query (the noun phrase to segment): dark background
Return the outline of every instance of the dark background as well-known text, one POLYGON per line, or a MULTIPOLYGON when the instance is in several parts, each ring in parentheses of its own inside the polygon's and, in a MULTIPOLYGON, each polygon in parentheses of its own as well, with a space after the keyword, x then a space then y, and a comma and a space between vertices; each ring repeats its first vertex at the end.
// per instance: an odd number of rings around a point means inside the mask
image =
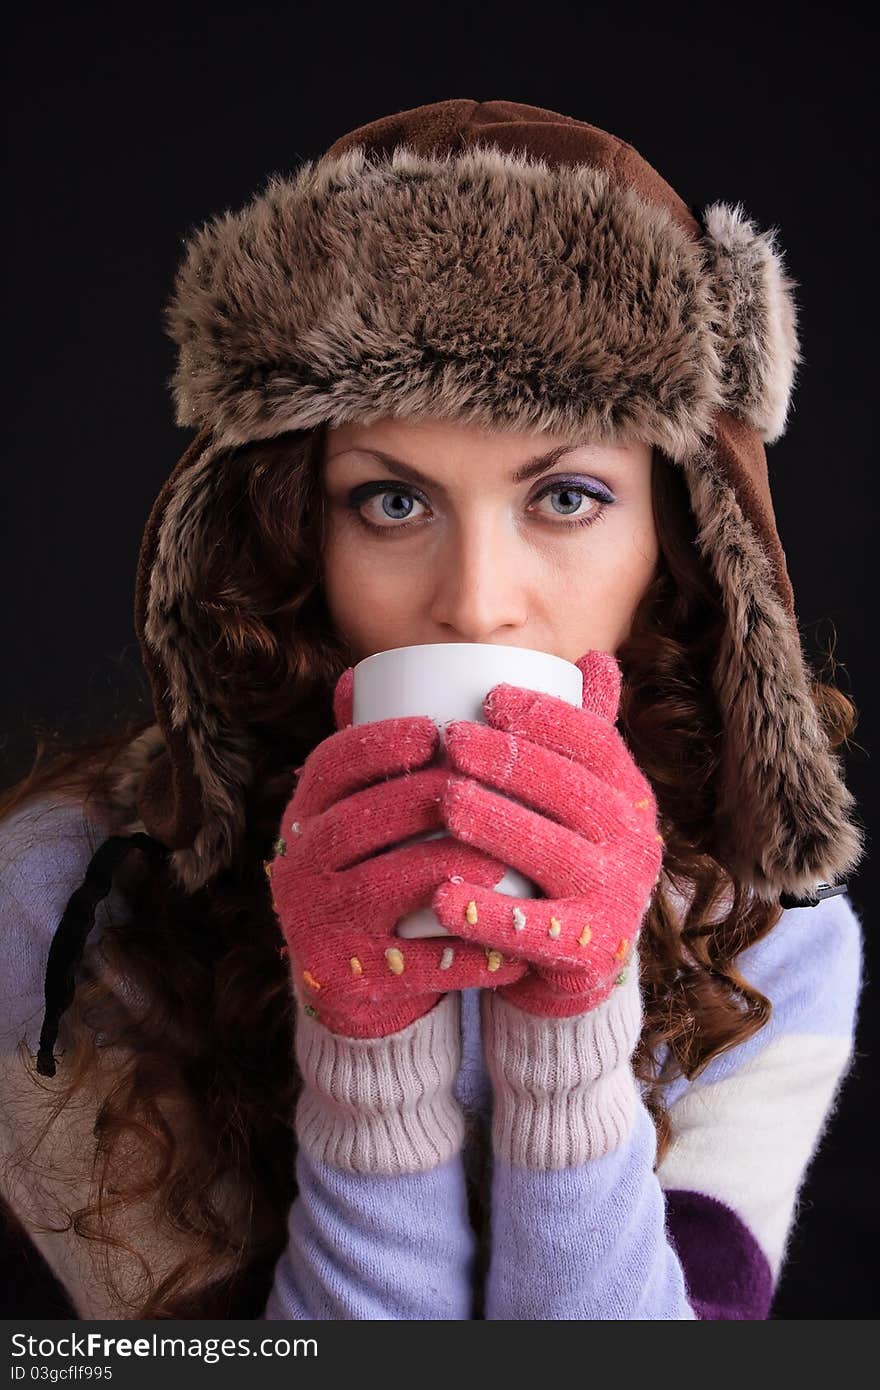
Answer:
MULTIPOLYGON (((132 621, 136 550, 152 501, 189 438, 174 426, 166 386, 173 356, 159 319, 186 234, 212 214, 244 204, 272 172, 289 173, 344 132, 389 112, 451 97, 517 100, 585 119, 631 142, 691 205, 739 201, 762 229, 776 225, 798 296, 804 364, 786 437, 768 450, 777 519, 795 592, 804 650, 818 668, 833 650, 837 683, 855 700, 862 717, 845 765, 869 833, 877 795, 869 764, 878 714, 868 577, 876 557, 876 511, 869 502, 876 370, 872 329, 877 320, 871 126, 876 99, 876 41, 867 16, 842 6, 787 11, 763 6, 631 8, 560 5, 452 7, 254 6, 35 9, 15 20, 7 85, 11 115, 6 314, 11 382, 3 488, 5 673, 0 729, 0 780, 4 786, 27 769, 34 751, 34 724, 85 732, 134 712, 146 691, 132 621)), ((870 855, 849 889, 866 931, 868 956, 856 1060, 831 1129, 802 1192, 801 1215, 774 1309, 779 1318, 862 1318, 876 1315, 871 1256, 878 1247, 875 1148, 877 1024, 875 999, 877 880, 870 855)))

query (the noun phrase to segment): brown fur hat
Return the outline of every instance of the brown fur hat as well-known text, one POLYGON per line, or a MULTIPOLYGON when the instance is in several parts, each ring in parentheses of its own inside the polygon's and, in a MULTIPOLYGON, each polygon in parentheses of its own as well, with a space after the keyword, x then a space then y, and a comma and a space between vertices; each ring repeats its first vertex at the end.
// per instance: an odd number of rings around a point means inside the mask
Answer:
POLYGON ((216 216, 189 239, 166 318, 180 355, 172 384, 178 424, 195 428, 194 438, 155 502, 140 549, 135 619, 162 738, 146 739, 135 823, 168 846, 178 880, 192 892, 232 861, 243 829, 243 794, 253 777, 253 748, 246 727, 228 727, 211 700, 209 674, 186 639, 191 574, 211 541, 205 521, 218 455, 232 446, 323 423, 435 414, 500 429, 557 431, 599 442, 648 441, 684 470, 703 556, 721 590, 727 624, 713 676, 726 723, 714 842, 761 899, 804 894, 846 875, 862 857, 862 833, 852 817, 853 802, 811 700, 786 562, 775 524, 764 446, 783 434, 799 360, 796 306, 774 232, 758 231, 740 205, 691 210, 632 146, 588 123, 515 102, 455 99, 391 115, 345 135, 290 177, 276 177, 242 210, 216 216))

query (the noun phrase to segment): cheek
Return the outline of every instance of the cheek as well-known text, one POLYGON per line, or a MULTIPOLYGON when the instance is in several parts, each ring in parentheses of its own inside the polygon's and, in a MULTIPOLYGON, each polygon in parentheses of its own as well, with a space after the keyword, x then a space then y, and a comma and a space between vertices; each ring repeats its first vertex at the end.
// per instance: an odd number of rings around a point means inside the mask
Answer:
POLYGON ((620 593, 620 609, 629 614, 633 613, 656 572, 660 552, 652 517, 631 526, 616 553, 614 568, 620 593))
POLYGON ((356 608, 350 596, 355 592, 357 557, 352 547, 345 543, 345 539, 332 524, 328 524, 322 558, 322 582, 328 611, 336 630, 351 635, 351 621, 356 608))
POLYGON ((654 523, 640 512, 634 513, 608 514, 597 526, 589 530, 587 540, 579 550, 567 553, 564 563, 565 577, 568 582, 586 583, 592 591, 600 592, 606 600, 613 601, 617 595, 624 604, 630 595, 642 591, 655 571, 659 553, 654 523))
POLYGON ((656 571, 660 553, 659 543, 653 518, 649 510, 632 528, 628 547, 623 551, 627 586, 637 598, 644 592, 656 571))
POLYGON ((615 626, 614 647, 609 646, 609 650, 615 650, 628 636, 637 607, 656 574, 660 551, 653 520, 649 519, 632 529, 628 545, 621 547, 619 558, 618 580, 613 601, 615 626))
POLYGON ((373 546, 358 544, 342 527, 334 532, 328 529, 322 564, 323 584, 327 608, 335 628, 347 638, 357 650, 366 654, 395 644, 395 633, 413 608, 415 589, 413 585, 402 583, 393 566, 383 565, 373 546))
POLYGON ((327 588, 342 601, 347 589, 353 589, 356 596, 361 590, 374 595, 387 595, 392 599, 403 590, 410 594, 425 587, 431 567, 424 542, 377 538, 361 528, 353 518, 334 508, 328 515, 325 528, 322 566, 327 588))
POLYGON ((570 645, 584 649, 589 646, 614 652, 628 634, 633 615, 656 570, 659 553, 655 530, 651 521, 627 519, 613 526, 609 520, 597 527, 579 559, 572 559, 556 576, 544 595, 550 599, 557 626, 561 620, 570 637, 570 645))

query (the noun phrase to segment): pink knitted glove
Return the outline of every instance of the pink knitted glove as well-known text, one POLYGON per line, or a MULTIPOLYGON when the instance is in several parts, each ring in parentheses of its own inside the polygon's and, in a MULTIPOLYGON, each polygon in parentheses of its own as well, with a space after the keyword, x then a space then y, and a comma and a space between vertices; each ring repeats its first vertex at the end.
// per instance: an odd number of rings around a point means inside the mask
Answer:
POLYGON ((294 991, 300 1003, 332 1032, 350 1037, 382 1037, 401 1030, 430 1011, 444 993, 493 982, 510 983, 524 975, 528 965, 521 961, 505 961, 492 949, 445 938, 410 940, 393 935, 398 919, 417 907, 427 905, 436 886, 457 874, 487 890, 502 879, 506 866, 449 836, 373 854, 424 832, 442 829, 441 800, 449 774, 445 768, 427 766, 439 748, 439 731, 429 716, 394 718, 351 726, 353 668, 348 668, 337 683, 333 709, 338 730, 313 749, 302 768, 298 785, 282 817, 275 858, 267 864, 273 902, 289 952, 294 991))
POLYGON ((662 837, 658 834, 655 797, 613 724, 620 700, 620 669, 613 655, 590 651, 577 663, 585 679, 581 710, 557 698, 505 684, 494 686, 482 705, 490 726, 455 720, 446 729, 448 764, 463 776, 452 775, 442 801, 443 821, 456 837, 483 850, 532 879, 546 897, 522 900, 493 892, 480 882, 439 885, 431 901, 437 917, 450 932, 532 963, 532 971, 499 993, 526 1011, 544 1017, 567 1017, 593 1009, 621 982, 662 864, 662 837), (484 782, 519 799, 523 806, 480 785, 484 782))

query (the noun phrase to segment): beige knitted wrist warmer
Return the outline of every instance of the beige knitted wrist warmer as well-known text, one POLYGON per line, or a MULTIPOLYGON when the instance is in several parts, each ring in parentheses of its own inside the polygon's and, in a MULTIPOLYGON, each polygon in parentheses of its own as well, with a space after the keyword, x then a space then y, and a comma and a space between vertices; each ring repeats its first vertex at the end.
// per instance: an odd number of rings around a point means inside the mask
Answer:
POLYGON ((299 1144, 314 1159, 345 1170, 392 1175, 429 1169, 447 1160, 462 1148, 465 1126, 463 1114, 452 1092, 461 1060, 460 995, 454 991, 444 996, 429 1013, 397 1033, 377 1039, 353 1039, 334 1034, 300 1008, 297 1014, 294 1049, 304 1084, 296 1108, 296 1131, 299 1144))
POLYGON ((568 1019, 548 1019, 532 1016, 488 989, 481 997, 483 1046, 494 1092, 492 1131, 494 1152, 512 1165, 537 1169, 572 1167, 617 1148, 631 1131, 639 1090, 629 1062, 641 1032, 642 1008, 638 980, 638 960, 634 955, 625 980, 602 1005, 588 1013, 568 1019))

